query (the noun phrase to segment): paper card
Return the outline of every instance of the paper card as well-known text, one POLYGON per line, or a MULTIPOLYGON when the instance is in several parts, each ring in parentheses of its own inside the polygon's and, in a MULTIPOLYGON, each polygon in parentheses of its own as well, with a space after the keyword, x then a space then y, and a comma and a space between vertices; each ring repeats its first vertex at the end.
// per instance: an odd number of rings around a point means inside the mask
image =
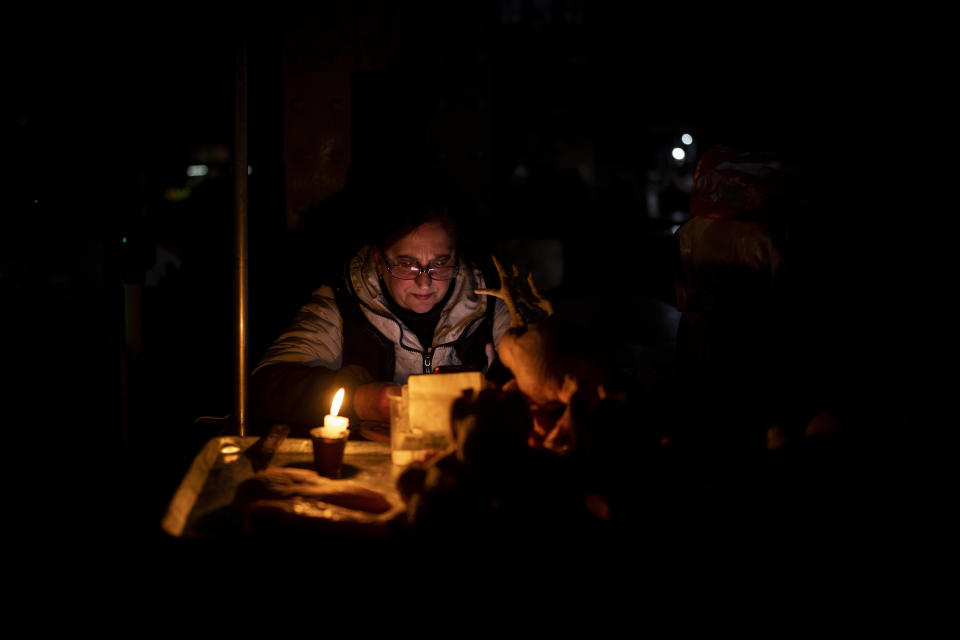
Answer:
POLYGON ((483 389, 485 381, 482 372, 460 372, 454 373, 411 375, 408 380, 409 394, 409 420, 412 428, 430 432, 451 433, 450 417, 452 405, 455 399, 461 396, 464 389, 472 389, 478 392, 483 389))

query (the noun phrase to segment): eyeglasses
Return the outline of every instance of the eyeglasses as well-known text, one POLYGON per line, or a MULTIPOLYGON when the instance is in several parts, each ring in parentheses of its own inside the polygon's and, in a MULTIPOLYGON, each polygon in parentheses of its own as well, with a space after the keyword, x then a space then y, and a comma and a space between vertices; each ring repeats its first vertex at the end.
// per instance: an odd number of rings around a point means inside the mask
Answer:
POLYGON ((392 277, 403 280, 415 280, 421 273, 425 273, 431 278, 435 280, 449 280, 457 276, 459 271, 459 265, 448 265, 440 266, 422 267, 416 264, 411 265, 401 264, 397 264, 393 265, 387 264, 386 267, 392 277))

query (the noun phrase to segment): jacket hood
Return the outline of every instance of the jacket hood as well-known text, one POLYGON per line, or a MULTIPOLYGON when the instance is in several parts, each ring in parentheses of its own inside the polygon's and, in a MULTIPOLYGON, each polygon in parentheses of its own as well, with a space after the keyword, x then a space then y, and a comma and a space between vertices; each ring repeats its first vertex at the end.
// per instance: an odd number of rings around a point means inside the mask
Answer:
MULTIPOLYGON (((377 270, 376 249, 369 245, 362 248, 347 266, 347 282, 351 291, 360 303, 366 316, 383 334, 399 343, 403 329, 403 344, 410 348, 417 348, 418 341, 414 334, 389 310, 381 281, 377 270)), ((435 345, 422 345, 427 348, 455 341, 470 325, 483 317, 489 303, 487 296, 475 294, 475 289, 486 287, 481 271, 458 257, 460 270, 454 282, 454 289, 441 313, 434 339, 435 345)))

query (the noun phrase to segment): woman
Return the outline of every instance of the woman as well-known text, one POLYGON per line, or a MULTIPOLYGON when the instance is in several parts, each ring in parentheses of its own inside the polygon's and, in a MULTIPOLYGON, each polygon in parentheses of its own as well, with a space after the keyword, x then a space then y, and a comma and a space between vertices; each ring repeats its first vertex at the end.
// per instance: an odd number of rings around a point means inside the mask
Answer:
POLYGON ((252 373, 251 386, 256 419, 310 427, 322 423, 337 389, 346 388, 346 398, 341 413, 360 420, 389 421, 388 388, 404 384, 411 374, 432 373, 437 367, 460 366, 485 371, 494 363, 496 345, 509 325, 509 313, 502 302, 473 292, 486 286, 481 272, 458 253, 456 226, 444 203, 424 197, 405 210, 392 210, 389 223, 374 243, 363 247, 347 266, 343 282, 336 287, 322 286, 298 313, 292 324, 272 345, 252 373))

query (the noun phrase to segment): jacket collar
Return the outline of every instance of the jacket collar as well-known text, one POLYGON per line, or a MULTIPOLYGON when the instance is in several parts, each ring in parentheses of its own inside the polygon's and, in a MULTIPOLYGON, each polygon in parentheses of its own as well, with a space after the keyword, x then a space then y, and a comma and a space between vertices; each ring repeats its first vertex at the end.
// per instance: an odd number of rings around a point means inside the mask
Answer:
MULTIPOLYGON (((460 272, 455 281, 454 290, 441 314, 435 336, 438 345, 456 340, 468 326, 484 316, 488 302, 486 296, 476 294, 475 289, 486 287, 480 270, 464 262, 461 256, 460 261, 460 272)), ((377 270, 376 249, 369 245, 362 248, 348 265, 348 281, 353 294, 367 311, 382 318, 394 327, 384 326, 375 321, 376 326, 386 335, 396 340, 398 338, 396 326, 400 321, 388 308, 377 270)))

